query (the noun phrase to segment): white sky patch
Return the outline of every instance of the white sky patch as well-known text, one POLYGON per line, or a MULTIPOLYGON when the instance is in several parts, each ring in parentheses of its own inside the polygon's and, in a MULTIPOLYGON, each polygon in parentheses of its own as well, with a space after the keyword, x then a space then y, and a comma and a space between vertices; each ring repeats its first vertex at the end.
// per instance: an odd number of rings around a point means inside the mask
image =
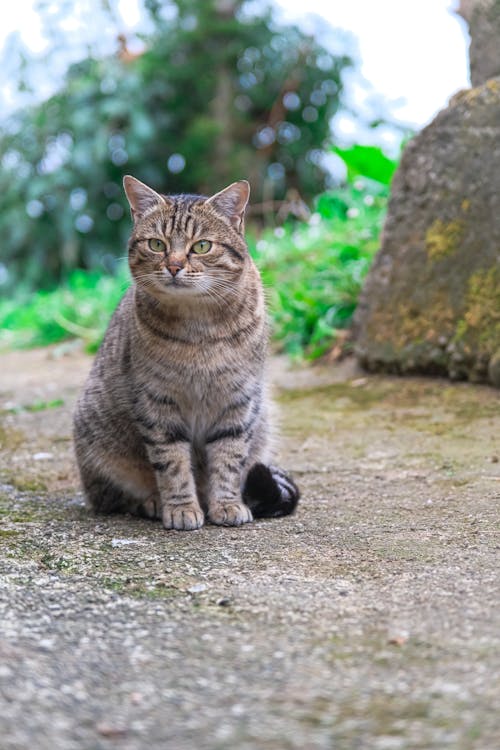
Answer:
POLYGON ((0 47, 3 47, 6 37, 13 32, 19 32, 23 42, 29 49, 35 53, 42 52, 47 46, 47 42, 43 37, 41 31, 41 24, 38 16, 33 7, 33 0, 17 0, 13 3, 8 2, 0 3, 0 47))
POLYGON ((118 4, 118 8, 120 15, 127 27, 132 28, 136 27, 139 24, 141 17, 138 0, 121 0, 118 4))
MULTIPOLYGON (((465 23, 453 11, 457 3, 449 0, 308 0, 306 14, 303 0, 275 0, 286 20, 293 21, 303 28, 318 29, 318 18, 314 19, 313 13, 325 20, 334 28, 349 31, 356 37, 359 54, 359 70, 371 89, 385 99, 388 110, 397 120, 416 126, 426 124, 447 102, 456 91, 469 86, 467 55, 468 42, 465 23)), ((356 86, 351 85, 350 95, 354 105, 363 104, 369 93, 359 80, 356 86)), ((320 39, 324 44, 327 37, 326 30, 320 39)))

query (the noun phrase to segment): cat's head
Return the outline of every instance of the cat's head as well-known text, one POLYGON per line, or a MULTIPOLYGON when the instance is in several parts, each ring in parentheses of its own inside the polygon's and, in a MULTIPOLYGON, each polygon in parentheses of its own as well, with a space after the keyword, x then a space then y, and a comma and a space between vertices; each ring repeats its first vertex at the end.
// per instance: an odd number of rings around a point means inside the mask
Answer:
POLYGON ((235 287, 249 259, 247 247, 243 235, 245 210, 249 196, 249 183, 244 180, 235 183, 210 197, 195 195, 161 195, 132 176, 124 176, 124 187, 130 206, 134 225, 129 244, 129 266, 136 283, 156 297, 185 299, 191 297, 202 297, 215 301, 227 297, 235 287))

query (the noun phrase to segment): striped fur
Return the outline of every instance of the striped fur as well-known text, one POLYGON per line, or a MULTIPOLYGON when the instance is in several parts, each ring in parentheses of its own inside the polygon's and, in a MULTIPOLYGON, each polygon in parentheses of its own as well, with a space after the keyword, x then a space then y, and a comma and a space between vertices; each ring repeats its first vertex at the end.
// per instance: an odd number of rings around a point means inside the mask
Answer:
POLYGON ((264 373, 268 332, 261 280, 243 239, 243 219, 249 191, 247 182, 237 182, 209 199, 202 196, 161 196, 130 176, 124 182, 135 224, 129 243, 129 263, 134 282, 115 311, 76 408, 74 419, 75 452, 88 505, 97 512, 129 512, 162 520, 166 529, 197 529, 207 520, 215 524, 239 525, 252 520, 252 514, 273 517, 293 512, 298 499, 298 488, 281 470, 269 467, 269 418, 264 373), (196 254, 192 246, 204 239, 212 244, 207 254, 196 254))

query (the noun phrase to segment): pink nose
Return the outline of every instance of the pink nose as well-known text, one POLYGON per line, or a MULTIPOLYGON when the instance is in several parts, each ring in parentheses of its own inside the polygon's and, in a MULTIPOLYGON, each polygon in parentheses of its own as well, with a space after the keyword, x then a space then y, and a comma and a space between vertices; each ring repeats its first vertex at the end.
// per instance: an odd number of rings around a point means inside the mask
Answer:
POLYGON ((167 266, 167 267, 171 275, 175 277, 177 273, 181 270, 182 270, 182 266, 179 264, 171 264, 167 266))

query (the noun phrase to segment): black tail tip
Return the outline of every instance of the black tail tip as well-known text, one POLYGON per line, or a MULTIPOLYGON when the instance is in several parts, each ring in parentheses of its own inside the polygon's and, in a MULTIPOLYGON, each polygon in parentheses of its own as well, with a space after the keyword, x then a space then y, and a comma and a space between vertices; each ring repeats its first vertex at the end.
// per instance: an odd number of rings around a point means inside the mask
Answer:
POLYGON ((300 492, 293 480, 282 470, 273 466, 267 466, 261 463, 255 463, 248 473, 243 492, 243 500, 250 508, 255 518, 264 517, 273 518, 293 514, 297 506, 300 496, 300 492))

